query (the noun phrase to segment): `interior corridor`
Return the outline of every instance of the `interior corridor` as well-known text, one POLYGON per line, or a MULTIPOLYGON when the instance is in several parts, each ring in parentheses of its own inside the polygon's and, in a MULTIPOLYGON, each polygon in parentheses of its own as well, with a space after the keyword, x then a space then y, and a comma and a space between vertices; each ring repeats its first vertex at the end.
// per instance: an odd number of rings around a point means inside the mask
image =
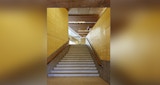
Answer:
POLYGON ((48 36, 47 34, 48 40, 47 39, 48 50, 47 66, 48 72, 48 85, 109 85, 110 81, 110 8, 107 8, 103 7, 101 8, 72 8, 68 9, 62 8, 48 8, 47 11, 47 28, 48 36), (61 25, 58 24, 61 23, 61 25))
POLYGON ((0 81, 0 85, 64 85, 108 85, 112 84, 117 85, 117 84, 126 85, 160 85, 160 16, 159 3, 155 2, 151 3, 155 0, 112 0, 112 9, 110 5, 110 0, 2 0, 0 11, 0 81))

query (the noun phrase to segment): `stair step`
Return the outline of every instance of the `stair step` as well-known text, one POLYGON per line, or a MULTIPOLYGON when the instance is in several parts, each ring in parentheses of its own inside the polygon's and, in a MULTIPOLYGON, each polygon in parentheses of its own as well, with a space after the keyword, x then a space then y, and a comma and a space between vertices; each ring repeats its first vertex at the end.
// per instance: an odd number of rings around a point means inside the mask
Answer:
POLYGON ((67 55, 64 57, 91 57, 91 55, 67 55))
POLYGON ((66 56, 63 58, 93 58, 90 56, 79 56, 81 57, 77 56, 66 56))
POLYGON ((66 54, 66 56, 92 56, 89 54, 66 54))
POLYGON ((68 51, 68 53, 84 53, 88 54, 90 52, 86 51, 68 51))
POLYGON ((89 52, 89 50, 85 48, 81 49, 83 48, 78 49, 76 48, 72 48, 68 51, 78 51, 89 52))
POLYGON ((70 56, 79 57, 86 56, 87 57, 91 57, 91 55, 78 55, 74 54, 76 55, 67 55, 65 56, 70 56))
POLYGON ((71 46, 70 48, 87 48, 88 50, 87 46, 72 46, 74 47, 71 46))
POLYGON ((56 66, 59 67, 78 67, 82 66, 80 67, 87 66, 95 66, 95 64, 87 65, 74 65, 76 64, 72 65, 74 64, 70 65, 57 64, 56 66))
POLYGON ((81 54, 79 53, 89 54, 89 52, 85 52, 84 50, 84 52, 76 51, 71 51, 73 52, 68 52, 68 54, 81 54))
POLYGON ((80 60, 76 59, 78 60, 72 59, 74 60, 67 60, 63 59, 60 61, 65 62, 88 62, 86 61, 91 62, 93 62, 93 60, 89 59, 91 60, 80 60))
POLYGON ((87 46, 70 46, 70 48, 87 48, 87 46))
POLYGON ((76 52, 89 52, 89 50, 87 49, 82 49, 72 48, 74 49, 70 49, 69 52, 73 52, 71 51, 76 52))
POLYGON ((91 55, 87 45, 71 45, 67 54, 59 61, 57 65, 53 67, 54 68, 50 70, 48 76, 50 77, 54 76, 52 77, 71 77, 74 76, 72 77, 76 76, 74 77, 79 76, 99 76, 98 71, 96 67, 93 58, 92 60, 92 55, 91 55))
POLYGON ((96 67, 54 67, 54 70, 96 70, 96 67))
POLYGON ((67 70, 69 71, 60 70, 56 71, 58 70, 49 71, 52 73, 67 73, 72 74, 77 73, 81 74, 79 73, 98 73, 98 71, 96 70, 67 70))
POLYGON ((59 64, 94 64, 94 62, 59 62, 59 64))
POLYGON ((81 58, 77 57, 79 58, 73 57, 65 57, 62 59, 67 60, 92 60, 92 58, 88 57, 84 58, 86 57, 79 57, 81 58))
POLYGON ((72 47, 69 48, 79 48, 84 49, 88 49, 88 47, 84 46, 76 46, 72 47))
POLYGON ((89 55, 67 55, 64 57, 92 57, 89 55))
POLYGON ((66 58, 93 58, 91 57, 82 57, 84 56, 80 57, 69 56, 67 57, 63 57, 66 58))
POLYGON ((99 74, 48 74, 49 77, 53 77, 51 76, 58 77, 70 77, 83 76, 99 76, 99 74))
POLYGON ((65 62, 81 62, 85 61, 83 62, 90 61, 88 62, 92 61, 93 63, 93 60, 63 60, 63 59, 60 61, 65 62))
POLYGON ((70 49, 69 52, 71 51, 76 52, 74 51, 83 52, 89 52, 89 50, 87 49, 70 49))
POLYGON ((76 53, 69 53, 65 55, 78 55, 76 56, 83 55, 91 55, 89 54, 82 54, 78 53, 80 54, 76 53))

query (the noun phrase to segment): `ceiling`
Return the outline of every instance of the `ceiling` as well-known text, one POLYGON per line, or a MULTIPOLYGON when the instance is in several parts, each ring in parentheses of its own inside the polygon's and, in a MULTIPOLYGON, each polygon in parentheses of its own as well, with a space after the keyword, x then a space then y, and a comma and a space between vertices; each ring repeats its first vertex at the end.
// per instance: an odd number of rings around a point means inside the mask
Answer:
POLYGON ((72 8, 69 10, 69 14, 99 14, 104 10, 103 7, 101 8, 72 8))
POLYGON ((105 10, 107 8, 102 7, 104 8, 70 8, 69 11, 69 26, 82 37, 84 37, 88 34, 89 30, 93 27, 101 15, 105 10))
POLYGON ((110 0, 47 0, 47 6, 50 7, 59 7, 70 8, 85 7, 110 7, 110 0))
POLYGON ((57 7, 66 8, 69 12, 69 22, 68 22, 70 27, 81 36, 84 37, 88 34, 89 30, 87 29, 91 29, 95 24, 99 18, 106 8, 103 7, 110 7, 110 0, 47 0, 47 7, 57 7))

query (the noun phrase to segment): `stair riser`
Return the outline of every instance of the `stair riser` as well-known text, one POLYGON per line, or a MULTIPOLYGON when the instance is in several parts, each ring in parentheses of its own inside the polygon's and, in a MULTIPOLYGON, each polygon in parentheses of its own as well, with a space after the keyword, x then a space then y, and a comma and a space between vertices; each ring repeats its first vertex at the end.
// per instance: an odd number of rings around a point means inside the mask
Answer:
POLYGON ((93 60, 91 57, 65 57, 62 59, 92 59, 93 60))
POLYGON ((98 71, 95 65, 89 50, 87 46, 85 45, 73 45, 71 46, 70 47, 68 53, 61 59, 63 60, 60 60, 56 66, 56 67, 53 68, 48 75, 50 77, 65 77, 80 76, 99 76, 98 71))
POLYGON ((93 60, 61 60, 61 62, 93 62, 93 60))
POLYGON ((99 76, 99 74, 48 74, 49 77, 53 77, 51 76, 56 77, 75 77, 82 76, 87 77, 91 76, 91 77, 95 76, 99 76))
POLYGON ((67 56, 63 56, 66 57, 92 57, 89 55, 65 55, 67 56))
POLYGON ((79 56, 81 57, 76 56, 78 57, 72 56, 69 56, 65 57, 62 58, 81 58, 83 59, 84 58, 88 58, 92 59, 92 57, 86 56, 87 57, 81 56, 83 57, 79 56))
POLYGON ((67 56, 63 56, 66 57, 92 57, 89 55, 65 55, 67 56))
POLYGON ((93 59, 90 57, 65 57, 62 59, 93 59))
POLYGON ((67 52, 89 52, 89 50, 87 49, 77 49, 79 50, 75 49, 71 49, 67 52))
POLYGON ((71 74, 79 74, 83 73, 87 74, 88 72, 88 74, 93 73, 98 73, 98 71, 73 71, 75 70, 71 71, 57 71, 53 70, 55 71, 51 71, 51 73, 61 73, 66 74, 64 73, 68 74, 66 73, 71 74))
POLYGON ((96 67, 92 68, 79 68, 75 67, 69 68, 59 68, 55 67, 54 70, 96 70, 96 67))
POLYGON ((92 60, 92 58, 63 58, 63 60, 92 60))
POLYGON ((74 55, 81 56, 85 56, 90 55, 88 56, 92 55, 88 53, 89 54, 85 54, 77 53, 70 53, 65 55, 74 55))
POLYGON ((89 65, 87 64, 91 65, 89 64, 94 64, 94 62, 60 62, 57 64, 67 64, 65 65, 70 64, 82 64, 85 65, 83 64, 89 65))
POLYGON ((75 71, 84 70, 98 70, 95 68, 54 68, 54 71, 60 71, 64 70, 62 71, 69 70, 75 71))
POLYGON ((87 49, 77 49, 79 50, 75 49, 71 49, 68 51, 71 51, 76 52, 74 51, 83 52, 89 52, 89 50, 87 49))
POLYGON ((95 64, 89 65, 66 65, 58 64, 55 66, 60 67, 78 67, 91 66, 95 66, 95 64))
POLYGON ((66 58, 81 58, 79 59, 87 58, 92 59, 92 57, 82 57, 84 56, 80 57, 69 56, 67 57, 63 57, 66 58))
POLYGON ((80 53, 89 53, 89 51, 87 50, 82 50, 84 51, 79 50, 75 51, 76 50, 71 50, 67 52, 70 53, 75 53, 73 52, 80 53))
POLYGON ((54 68, 96 68, 95 65, 93 66, 57 66, 54 68))
POLYGON ((74 57, 83 56, 90 56, 91 58, 91 55, 87 54, 86 55, 78 54, 66 54, 66 56, 76 56, 74 57))

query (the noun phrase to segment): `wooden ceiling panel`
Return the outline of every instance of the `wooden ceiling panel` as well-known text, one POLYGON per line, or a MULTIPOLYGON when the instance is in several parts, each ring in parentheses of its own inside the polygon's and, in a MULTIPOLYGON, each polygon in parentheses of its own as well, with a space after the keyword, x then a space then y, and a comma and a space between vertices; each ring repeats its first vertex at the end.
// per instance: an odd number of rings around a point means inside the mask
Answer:
POLYGON ((97 7, 99 8, 72 8, 69 10, 69 14, 82 14, 80 15, 85 14, 91 14, 89 15, 93 14, 100 15, 102 11, 103 12, 106 8, 107 7, 99 7, 101 8, 97 7))
POLYGON ((69 24, 69 26, 73 26, 74 27, 79 26, 84 27, 88 26, 91 27, 95 24, 94 23, 90 23, 88 24, 69 24))
POLYGON ((95 25, 93 24, 69 24, 70 27, 76 30, 86 30, 88 26, 91 28, 95 25))
POLYGON ((83 7, 110 7, 110 0, 47 0, 47 6, 50 7, 61 7, 68 8, 83 7))
POLYGON ((84 15, 78 16, 79 15, 75 16, 70 15, 69 17, 69 21, 81 21, 92 22, 96 22, 98 20, 98 16, 93 16, 92 15, 82 16, 84 15))
POLYGON ((90 28, 94 28, 93 27, 98 20, 100 15, 103 13, 106 8, 71 8, 69 11, 69 26, 76 32, 80 35, 84 37, 85 36, 89 33, 87 32, 82 31, 84 30, 89 30, 90 28), (80 32, 77 30, 81 30, 81 32, 80 32))

